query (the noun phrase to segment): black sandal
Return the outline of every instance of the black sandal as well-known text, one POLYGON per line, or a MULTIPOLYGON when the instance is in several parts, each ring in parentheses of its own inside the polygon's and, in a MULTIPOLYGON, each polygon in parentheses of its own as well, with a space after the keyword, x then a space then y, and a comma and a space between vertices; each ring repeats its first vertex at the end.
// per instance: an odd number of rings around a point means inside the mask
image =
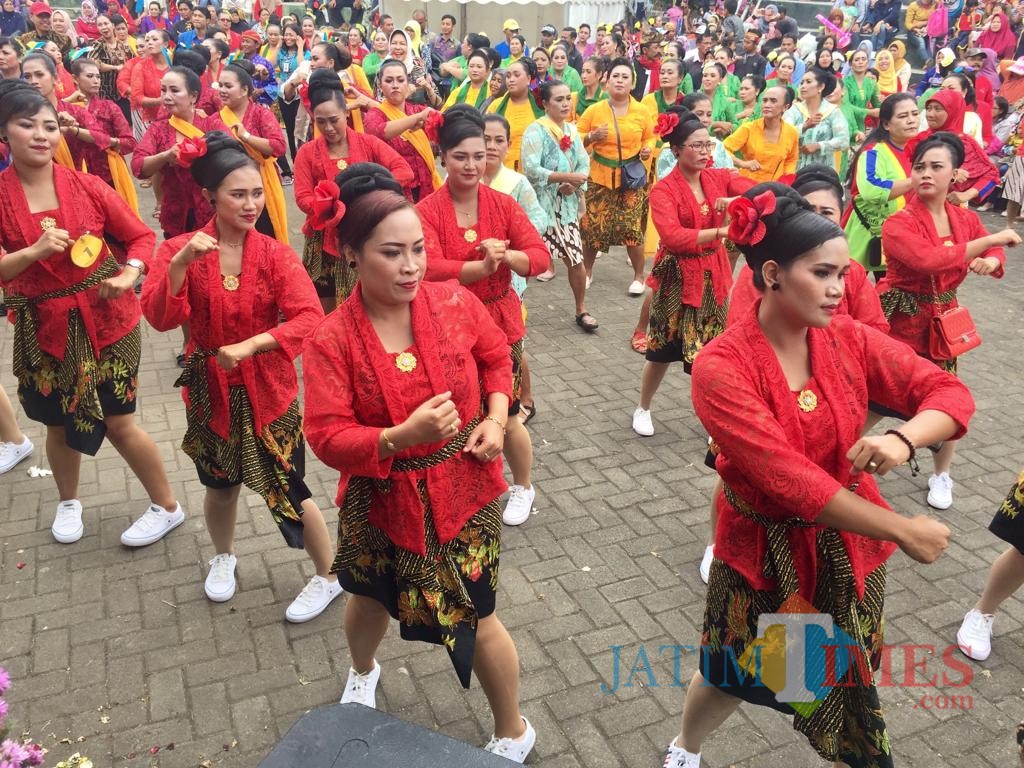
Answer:
POLYGON ((184 370, 186 362, 186 355, 183 353, 179 353, 176 357, 177 368, 178 367, 184 370))
POLYGON ((536 415, 536 405, 535 402, 529 405, 520 402, 520 413, 525 414, 525 418, 521 419, 521 422, 524 426, 528 424, 531 419, 536 415))
POLYGON ((583 330, 591 333, 597 330, 600 327, 598 323, 589 312, 585 312, 576 316, 575 322, 583 330))

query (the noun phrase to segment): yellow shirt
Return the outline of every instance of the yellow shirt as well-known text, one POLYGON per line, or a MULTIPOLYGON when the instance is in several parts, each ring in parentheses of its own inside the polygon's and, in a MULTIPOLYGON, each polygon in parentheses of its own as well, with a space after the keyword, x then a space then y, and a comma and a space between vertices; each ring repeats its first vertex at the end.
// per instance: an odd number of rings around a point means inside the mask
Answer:
MULTIPOLYGON (((509 100, 503 115, 508 120, 510 127, 510 135, 509 150, 503 164, 510 169, 518 171, 521 166, 520 161, 522 138, 526 128, 536 120, 531 102, 527 100, 520 104, 516 104, 509 100)), ((496 113, 501 100, 497 99, 489 105, 487 113, 496 113)))
MULTIPOLYGON (((466 97, 463 102, 475 107, 479 95, 482 88, 488 87, 487 80, 479 87, 473 87, 471 84, 466 93, 466 97)), ((461 88, 461 84, 452 88, 452 90, 441 111, 445 111, 455 104, 459 92, 461 88)))
POLYGON ((626 116, 613 118, 610 101, 601 101, 588 108, 579 119, 577 127, 581 136, 603 125, 608 125, 608 135, 602 140, 588 146, 592 155, 601 157, 590 164, 590 180, 608 188, 614 188, 613 168, 601 162, 601 158, 614 164, 618 162, 619 152, 615 128, 616 120, 621 136, 621 156, 624 162, 634 157, 645 147, 653 148, 657 138, 654 132, 655 118, 649 109, 631 97, 626 116))
POLYGON ((795 173, 799 150, 799 134, 795 127, 785 122, 781 122, 781 130, 778 143, 770 143, 765 140, 764 127, 764 117, 740 125, 722 144, 730 154, 741 154, 744 160, 757 160, 762 167, 756 171, 739 168, 740 175, 758 182, 774 181, 784 175, 795 173))

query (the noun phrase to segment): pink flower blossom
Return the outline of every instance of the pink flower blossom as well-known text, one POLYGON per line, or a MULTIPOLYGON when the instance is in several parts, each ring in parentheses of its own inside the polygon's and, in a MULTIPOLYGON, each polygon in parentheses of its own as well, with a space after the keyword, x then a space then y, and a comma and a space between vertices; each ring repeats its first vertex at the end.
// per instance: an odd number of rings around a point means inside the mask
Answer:
POLYGON ((46 755, 46 751, 39 743, 32 743, 24 745, 28 755, 25 765, 31 767, 42 766, 46 755))
POLYGON ((3 694, 10 686, 10 678, 5 668, 0 667, 0 694, 3 694))
POLYGON ((28 752, 21 743, 8 739, 0 743, 0 757, 7 759, 20 768, 28 759, 28 752))
POLYGON ((9 710, 8 705, 6 701, 0 698, 0 723, 1 725, 6 718, 9 710))

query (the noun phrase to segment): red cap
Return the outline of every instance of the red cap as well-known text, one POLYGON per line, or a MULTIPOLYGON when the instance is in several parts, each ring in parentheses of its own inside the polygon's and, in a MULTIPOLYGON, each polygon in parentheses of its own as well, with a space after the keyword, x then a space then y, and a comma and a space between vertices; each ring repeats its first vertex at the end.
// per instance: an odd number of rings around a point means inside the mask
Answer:
POLYGON ((240 36, 241 39, 247 39, 253 41, 259 45, 261 45, 263 41, 259 34, 254 30, 250 29, 243 32, 240 36))
POLYGON ((30 7, 30 14, 36 16, 44 14, 52 15, 52 9, 50 5, 43 0, 35 0, 30 7))

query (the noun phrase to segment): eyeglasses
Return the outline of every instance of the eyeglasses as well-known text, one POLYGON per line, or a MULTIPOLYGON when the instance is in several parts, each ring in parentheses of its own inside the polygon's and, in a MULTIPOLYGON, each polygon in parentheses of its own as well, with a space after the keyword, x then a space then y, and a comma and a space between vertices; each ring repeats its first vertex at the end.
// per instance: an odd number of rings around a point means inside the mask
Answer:
POLYGON ((713 152, 716 146, 714 142, 695 142, 681 145, 685 148, 689 148, 699 152, 703 151, 709 153, 713 152))

